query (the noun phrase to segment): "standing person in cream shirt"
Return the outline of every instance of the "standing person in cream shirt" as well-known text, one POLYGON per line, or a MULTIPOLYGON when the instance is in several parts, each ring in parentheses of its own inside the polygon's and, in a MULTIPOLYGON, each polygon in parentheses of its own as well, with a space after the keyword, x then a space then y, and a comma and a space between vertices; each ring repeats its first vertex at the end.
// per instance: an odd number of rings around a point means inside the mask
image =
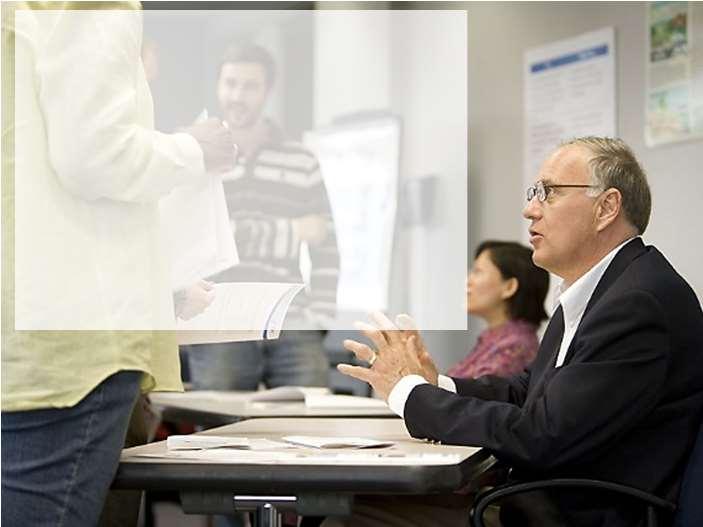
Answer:
POLYGON ((3 7, 3 64, 14 64, 14 76, 4 76, 3 103, 14 112, 14 122, 3 121, 3 174, 2 445, 2 524, 7 525, 95 525, 117 464, 132 406, 140 389, 181 390, 177 348, 172 333, 155 331, 168 328, 174 309, 159 233, 157 201, 177 186, 194 184, 233 167, 233 153, 226 130, 213 120, 169 136, 154 130, 152 101, 140 59, 142 20, 138 4, 105 4, 107 9, 87 11, 77 4, 30 3, 3 7))

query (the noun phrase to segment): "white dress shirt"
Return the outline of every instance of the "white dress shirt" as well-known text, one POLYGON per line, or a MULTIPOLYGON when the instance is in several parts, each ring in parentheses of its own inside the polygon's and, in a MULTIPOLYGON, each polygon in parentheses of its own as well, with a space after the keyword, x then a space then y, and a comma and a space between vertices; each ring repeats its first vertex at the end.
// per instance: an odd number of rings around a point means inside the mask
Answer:
MULTIPOLYGON (((428 383, 421 375, 407 375, 400 380, 393 388, 389 395, 388 402, 390 409, 400 417, 404 417, 404 410, 407 399, 414 388, 419 385, 428 383)), ((446 390, 456 393, 456 386, 454 382, 450 377, 443 375, 438 375, 438 386, 446 390)))
MULTIPOLYGON (((565 329, 557 360, 556 367, 562 366, 571 341, 577 330, 586 307, 597 285, 605 271, 621 248, 635 238, 630 238, 611 251, 585 274, 569 287, 565 289, 562 288, 563 283, 557 288, 560 292, 557 303, 563 306, 565 329)), ((403 418, 406 401, 411 392, 416 386, 428 382, 420 375, 409 375, 404 377, 397 383, 389 394, 388 403, 391 410, 399 416, 403 418)), ((438 384, 440 388, 456 393, 456 385, 449 376, 439 375, 438 384)))

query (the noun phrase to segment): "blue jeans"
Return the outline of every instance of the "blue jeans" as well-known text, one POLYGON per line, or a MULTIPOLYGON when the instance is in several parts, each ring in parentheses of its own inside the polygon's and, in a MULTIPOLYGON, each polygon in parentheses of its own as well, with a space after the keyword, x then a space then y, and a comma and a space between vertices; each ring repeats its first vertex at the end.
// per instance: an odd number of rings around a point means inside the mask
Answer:
POLYGON ((191 379, 196 389, 215 390, 256 390, 262 381, 268 388, 288 385, 309 386, 327 386, 329 378, 329 361, 323 347, 323 333, 319 331, 295 331, 291 330, 282 332, 278 340, 249 342, 193 345, 187 347, 191 379))
POLYGON ((12 412, 2 412, 2 523, 4 527, 44 526, 93 527, 97 524, 105 498, 116 471, 131 412, 138 394, 141 371, 121 371, 111 376, 101 383, 74 407, 12 412))

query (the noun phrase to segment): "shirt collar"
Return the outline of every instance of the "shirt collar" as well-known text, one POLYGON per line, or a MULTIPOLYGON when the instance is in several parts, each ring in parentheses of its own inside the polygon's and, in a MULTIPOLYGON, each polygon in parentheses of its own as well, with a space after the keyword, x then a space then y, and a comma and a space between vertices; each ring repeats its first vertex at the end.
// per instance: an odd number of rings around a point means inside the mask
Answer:
POLYGON ((558 297, 558 303, 562 306, 564 317, 565 328, 568 328, 579 321, 584 312, 591 297, 598 283, 608 267, 619 251, 634 238, 630 238, 622 243, 610 252, 595 265, 586 273, 577 280, 568 288, 564 287, 564 281, 561 282, 557 289, 558 297))

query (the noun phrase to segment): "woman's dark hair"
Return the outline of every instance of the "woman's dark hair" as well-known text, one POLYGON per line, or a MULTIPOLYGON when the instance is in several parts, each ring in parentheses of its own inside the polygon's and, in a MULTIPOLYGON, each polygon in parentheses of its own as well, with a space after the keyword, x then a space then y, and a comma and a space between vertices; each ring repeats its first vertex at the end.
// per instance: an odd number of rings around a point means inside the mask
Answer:
POLYGON ((504 279, 516 278, 518 282, 518 288, 514 295, 507 300, 510 317, 514 319, 523 319, 535 325, 539 324, 548 317, 544 309, 544 303, 549 286, 549 273, 545 270, 538 267, 532 262, 532 250, 518 243, 514 242, 488 240, 481 243, 475 251, 475 258, 485 251, 504 279))

